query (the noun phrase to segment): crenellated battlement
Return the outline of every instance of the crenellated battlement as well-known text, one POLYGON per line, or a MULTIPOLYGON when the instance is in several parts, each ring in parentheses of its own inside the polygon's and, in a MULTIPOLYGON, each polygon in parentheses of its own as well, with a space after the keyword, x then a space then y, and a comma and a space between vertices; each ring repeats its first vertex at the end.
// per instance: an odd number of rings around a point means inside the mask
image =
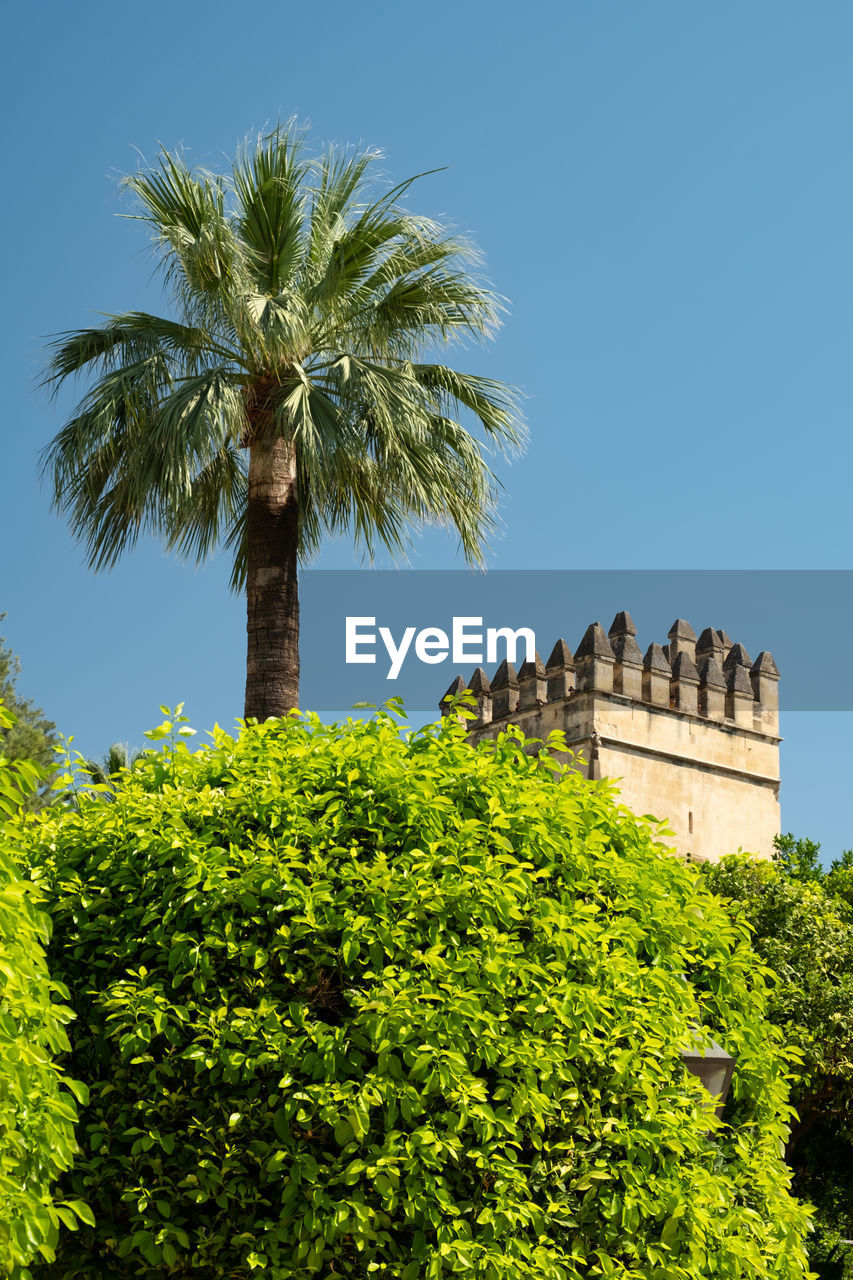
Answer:
POLYGON ((742 644, 733 642, 724 630, 707 627, 698 636, 685 619, 675 619, 664 644, 653 642, 642 652, 630 613, 618 612, 607 634, 599 622, 590 623, 573 653, 564 639, 559 639, 545 663, 538 654, 517 669, 505 659, 491 677, 479 666, 467 682, 458 675, 440 704, 444 713, 451 697, 468 688, 476 697, 476 719, 469 722, 473 740, 494 736, 510 723, 517 723, 529 737, 544 738, 558 728, 590 777, 617 777, 626 804, 669 820, 680 848, 698 858, 715 858, 741 847, 770 856, 773 835, 779 831, 779 727, 778 670, 770 652, 763 650, 753 662, 742 644))
POLYGON ((565 639, 558 640, 545 664, 537 652, 534 661, 526 661, 518 671, 505 659, 490 679, 483 667, 477 667, 467 683, 458 675, 439 705, 443 711, 451 697, 468 687, 477 697, 477 717, 472 730, 513 717, 518 712, 562 702, 590 691, 627 698, 681 715, 695 716, 715 723, 731 722, 739 727, 774 736, 778 731, 778 670, 770 651, 763 650, 753 663, 743 644, 732 642, 725 631, 706 627, 698 638, 687 621, 677 618, 668 632, 668 644, 649 643, 644 655, 637 641, 637 630, 629 613, 618 612, 607 634, 599 622, 589 624, 573 655, 565 639))

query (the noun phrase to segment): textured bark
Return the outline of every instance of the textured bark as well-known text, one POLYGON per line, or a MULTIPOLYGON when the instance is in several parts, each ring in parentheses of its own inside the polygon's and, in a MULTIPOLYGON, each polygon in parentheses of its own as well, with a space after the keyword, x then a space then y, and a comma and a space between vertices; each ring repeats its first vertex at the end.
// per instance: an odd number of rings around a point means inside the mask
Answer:
POLYGON ((262 721, 271 716, 281 716, 298 706, 299 678, 299 614, 297 568, 298 538, 298 498, 296 488, 296 462, 294 446, 288 440, 263 434, 250 441, 247 523, 247 666, 245 715, 262 721))

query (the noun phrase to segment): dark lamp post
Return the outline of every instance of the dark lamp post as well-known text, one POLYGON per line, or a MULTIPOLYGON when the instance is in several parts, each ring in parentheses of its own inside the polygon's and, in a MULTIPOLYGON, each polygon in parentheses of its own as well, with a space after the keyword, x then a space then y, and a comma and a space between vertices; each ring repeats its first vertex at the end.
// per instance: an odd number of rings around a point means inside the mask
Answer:
POLYGON ((706 1048, 699 1048, 699 1039, 697 1035, 697 1044, 689 1050, 683 1051, 681 1056, 687 1070, 698 1078, 711 1096, 717 1100, 716 1112, 720 1116, 727 1097, 731 1082, 736 1059, 713 1040, 706 1048))

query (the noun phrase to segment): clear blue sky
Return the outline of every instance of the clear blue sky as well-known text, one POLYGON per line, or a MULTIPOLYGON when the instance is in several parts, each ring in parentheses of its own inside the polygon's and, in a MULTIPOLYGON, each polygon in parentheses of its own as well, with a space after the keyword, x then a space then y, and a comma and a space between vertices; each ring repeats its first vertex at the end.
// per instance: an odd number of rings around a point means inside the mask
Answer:
MULTIPOLYGON (((417 186, 410 202, 471 232, 485 252, 491 279, 512 304, 504 329, 489 350, 466 352, 463 363, 524 387, 532 442, 524 459, 505 471, 504 532, 490 560, 499 568, 850 568, 850 521, 853 174, 853 6, 838 0, 812 6, 780 0, 685 5, 682 0, 517 5, 437 0, 428 5, 255 3, 242 11, 214 0, 138 5, 44 3, 8 13, 3 87, 5 275, 0 607, 9 613, 2 630, 23 661, 22 686, 85 752, 102 753, 113 739, 139 744, 161 701, 185 700, 194 725, 231 724, 242 707, 244 622, 219 560, 200 572, 165 559, 154 544, 142 546, 108 576, 93 577, 36 483, 36 456, 63 420, 33 384, 45 335, 93 322, 95 312, 161 306, 142 229, 122 218, 117 179, 163 143, 215 168, 245 134, 293 113, 310 124, 312 138, 377 145, 392 178, 447 165, 417 186)), ((783 826, 819 838, 830 855, 853 842, 848 800, 853 715, 790 715, 784 725, 783 826)), ((418 543, 413 565, 427 569, 458 566, 453 540, 433 533, 418 543)), ((824 634, 820 619, 802 619, 815 633, 815 661, 850 661, 850 637, 824 634)), ((323 553, 321 567, 353 563, 340 545, 323 553)))

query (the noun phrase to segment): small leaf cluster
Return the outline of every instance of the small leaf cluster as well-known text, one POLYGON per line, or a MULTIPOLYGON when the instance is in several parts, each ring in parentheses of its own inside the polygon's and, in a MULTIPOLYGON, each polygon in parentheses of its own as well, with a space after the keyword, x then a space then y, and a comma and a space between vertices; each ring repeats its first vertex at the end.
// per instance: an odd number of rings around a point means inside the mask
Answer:
POLYGON ((389 713, 326 727, 311 715, 248 725, 236 738, 215 729, 211 744, 193 752, 168 723, 161 736, 173 743, 120 776, 112 805, 80 794, 77 808, 47 814, 25 828, 29 867, 55 915, 51 962, 69 989, 77 1016, 71 1062, 91 1091, 81 1122, 83 1153, 68 1181, 69 1194, 91 1202, 97 1223, 66 1239, 50 1277, 160 1276, 437 1280, 455 1273, 491 1280, 569 1280, 607 1275, 636 1280, 803 1276, 806 1212, 791 1196, 779 1151, 789 1123, 788 1068, 779 1033, 766 1023, 766 985, 742 924, 732 920, 695 869, 671 856, 649 825, 618 805, 610 788, 568 773, 555 754, 565 743, 527 743, 517 730, 473 748, 456 719, 402 737, 389 713), (722 1120, 680 1057, 698 1036, 712 1036, 739 1056, 732 1093, 722 1120))
MULTIPOLYGON (((59 1175, 70 1168, 75 1151, 74 1126, 77 1116, 74 1100, 87 1101, 86 1086, 61 1075, 55 1057, 70 1048, 65 1027, 73 1015, 69 1007, 56 1001, 68 998, 63 984, 50 980, 45 955, 51 924, 41 909, 40 895, 31 881, 23 877, 18 863, 20 848, 9 819, 23 812, 29 800, 45 780, 44 770, 28 760, 10 760, 0 752, 0 824, 0 890, 0 1276, 28 1277, 28 1264, 37 1256, 52 1262, 61 1226, 75 1229, 78 1218, 92 1224, 91 1210, 77 1199, 61 1201, 54 1197, 54 1185, 59 1175)), ((0 703, 0 731, 14 727, 14 716, 0 703)))

